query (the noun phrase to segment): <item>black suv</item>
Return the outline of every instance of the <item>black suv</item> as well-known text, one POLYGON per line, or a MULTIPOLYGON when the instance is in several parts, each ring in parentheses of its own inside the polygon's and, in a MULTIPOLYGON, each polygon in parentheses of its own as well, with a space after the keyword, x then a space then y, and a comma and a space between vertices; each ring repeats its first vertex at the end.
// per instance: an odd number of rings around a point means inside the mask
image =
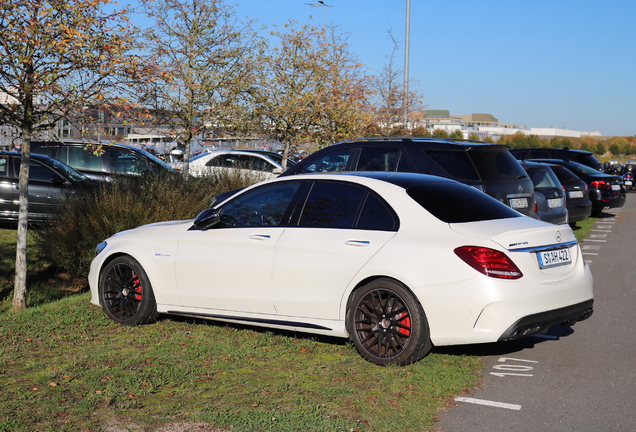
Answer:
POLYGON ((145 151, 135 147, 123 144, 102 144, 102 152, 96 154, 86 143, 80 142, 33 141, 30 148, 33 153, 43 154, 60 161, 68 165, 92 179, 100 181, 109 180, 117 176, 132 175, 140 175, 148 173, 160 173, 175 172, 173 168, 157 157, 145 151))
MULTIPOLYGON (((30 162, 28 194, 28 222, 42 222, 50 219, 64 203, 66 195, 79 193, 92 186, 87 177, 64 164, 47 156, 36 154, 31 154, 30 162)), ((0 222, 14 222, 18 221, 19 205, 19 176, 21 160, 21 153, 13 151, 0 151, 0 222)))
POLYGON ((534 188, 532 182, 521 165, 510 152, 507 145, 493 145, 477 141, 448 139, 397 137, 383 137, 348 140, 319 150, 285 171, 281 176, 320 172, 355 171, 411 172, 429 174, 456 180, 479 189, 527 216, 534 217, 534 188))
POLYGON ((603 164, 596 158, 592 152, 581 150, 566 148, 533 148, 511 149, 509 150, 518 160, 537 159, 558 159, 566 161, 574 161, 591 167, 598 170, 603 171, 603 164))

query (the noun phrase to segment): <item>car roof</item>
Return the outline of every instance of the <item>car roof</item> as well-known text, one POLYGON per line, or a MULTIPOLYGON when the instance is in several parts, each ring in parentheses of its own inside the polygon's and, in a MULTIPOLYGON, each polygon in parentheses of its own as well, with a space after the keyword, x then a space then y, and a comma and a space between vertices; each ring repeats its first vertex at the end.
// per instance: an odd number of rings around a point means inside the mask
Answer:
MULTIPOLYGON (((35 153, 30 153, 30 158, 38 160, 42 161, 50 163, 48 164, 53 164, 60 161, 58 161, 46 155, 35 153)), ((15 156, 21 157, 22 153, 18 151, 6 150, 0 150, 0 155, 15 156)))
POLYGON ((578 149, 573 149, 568 147, 558 148, 543 148, 535 147, 533 148, 519 148, 511 149, 512 152, 518 151, 545 150, 561 153, 572 153, 589 155, 593 155, 594 153, 590 151, 578 149))
POLYGON ((357 138, 344 141, 334 144, 330 147, 337 146, 359 146, 360 144, 375 145, 398 144, 415 146, 434 149, 474 150, 478 150, 487 149, 491 150, 495 149, 502 150, 510 147, 502 144, 491 144, 476 140, 472 140, 449 138, 410 137, 368 137, 366 138, 357 138))
POLYGON ((463 185, 463 183, 450 179, 442 177, 426 174, 406 172, 387 172, 383 171, 379 172, 369 171, 362 172, 358 171, 354 172, 346 172, 341 172, 310 173, 278 178, 288 181, 307 179, 310 180, 318 180, 322 179, 331 180, 348 180, 348 178, 367 178, 392 184, 400 187, 406 189, 413 186, 424 184, 452 184, 463 185))

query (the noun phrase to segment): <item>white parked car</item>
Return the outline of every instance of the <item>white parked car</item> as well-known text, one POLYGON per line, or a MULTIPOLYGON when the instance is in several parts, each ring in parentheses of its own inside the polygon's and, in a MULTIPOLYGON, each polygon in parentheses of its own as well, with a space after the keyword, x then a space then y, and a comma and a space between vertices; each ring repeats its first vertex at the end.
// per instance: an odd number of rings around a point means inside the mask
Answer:
MULTIPOLYGON (((200 177, 228 170, 244 174, 253 176, 261 180, 271 179, 276 177, 283 172, 282 165, 282 156, 275 152, 256 150, 221 150, 202 153, 190 159, 188 163, 188 173, 196 177, 200 177)), ((177 167, 177 169, 183 170, 182 164, 177 167)), ((288 160, 290 166, 294 163, 288 160)))
POLYGON ((593 309, 592 276, 573 233, 567 225, 558 226, 524 216, 478 190, 451 180, 421 174, 367 172, 348 174, 313 174, 283 177, 251 186, 192 220, 151 224, 117 234, 99 245, 89 275, 93 304, 101 305, 108 317, 123 324, 135 325, 152 322, 160 314, 181 315, 349 338, 364 358, 376 364, 408 364, 423 358, 433 346, 495 342, 517 339, 545 332, 551 325, 571 325, 590 316, 593 309))

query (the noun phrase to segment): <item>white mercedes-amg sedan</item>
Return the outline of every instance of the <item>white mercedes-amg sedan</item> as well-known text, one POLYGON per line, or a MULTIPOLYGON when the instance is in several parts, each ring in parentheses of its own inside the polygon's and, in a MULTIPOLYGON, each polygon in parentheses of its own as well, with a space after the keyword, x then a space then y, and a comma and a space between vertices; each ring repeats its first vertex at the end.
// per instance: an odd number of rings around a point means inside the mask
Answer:
POLYGON ((121 324, 135 325, 153 322, 160 314, 178 315, 350 338, 363 358, 380 365, 403 365, 419 361, 435 346, 506 341, 546 332, 552 325, 571 325, 590 316, 593 309, 593 278, 569 225, 555 225, 526 217, 478 190, 451 180, 418 173, 364 173, 299 175, 280 178, 256 184, 202 212, 195 220, 154 223, 116 234, 99 245, 89 275, 93 304, 100 305, 108 316, 121 324))

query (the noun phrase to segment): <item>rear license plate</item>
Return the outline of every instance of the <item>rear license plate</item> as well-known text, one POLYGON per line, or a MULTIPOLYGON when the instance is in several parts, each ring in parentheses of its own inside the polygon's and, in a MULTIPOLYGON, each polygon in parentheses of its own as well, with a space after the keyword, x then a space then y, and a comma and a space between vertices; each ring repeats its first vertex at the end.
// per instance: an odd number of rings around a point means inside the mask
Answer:
POLYGON ((568 194, 569 198, 583 198, 583 191, 570 191, 568 194))
POLYGON ((612 190, 616 191, 620 191, 621 188, 620 185, 611 185, 612 190))
POLYGON ((571 258, 569 249, 562 249, 547 251, 537 252, 537 255, 540 268, 543 269, 562 265, 566 265, 571 263, 571 258))
POLYGON ((562 203, 561 199, 557 198, 555 199, 548 199, 548 208, 552 209, 553 208, 561 207, 561 203, 562 203))
POLYGON ((624 184, 627 185, 632 185, 632 181, 630 180, 625 180, 624 184))
POLYGON ((523 208, 528 208, 528 202, 527 198, 513 198, 509 200, 510 204, 510 207, 514 209, 523 208))

